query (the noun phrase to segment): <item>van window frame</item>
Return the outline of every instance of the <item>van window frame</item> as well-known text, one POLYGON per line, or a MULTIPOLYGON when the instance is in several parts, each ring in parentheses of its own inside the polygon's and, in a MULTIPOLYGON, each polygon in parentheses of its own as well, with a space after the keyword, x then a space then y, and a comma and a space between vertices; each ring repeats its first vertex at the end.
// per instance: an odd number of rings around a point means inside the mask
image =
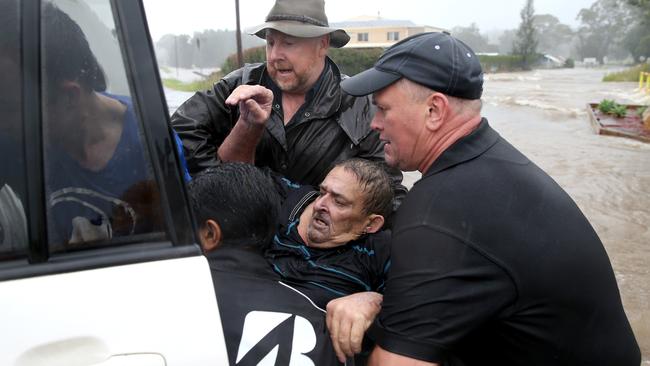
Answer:
POLYGON ((159 236, 136 235, 133 242, 125 241, 126 245, 91 248, 75 253, 48 255, 43 145, 41 89, 41 0, 20 0, 21 27, 20 31, 21 51, 23 134, 23 147, 27 163, 25 168, 27 197, 25 206, 28 226, 28 243, 27 258, 4 261, 0 261, 0 281, 135 263, 202 255, 196 239, 196 229, 189 205, 180 163, 172 134, 169 116, 143 6, 141 0, 111 0, 116 32, 122 52, 132 96, 152 166, 155 180, 160 190, 161 204, 167 238, 163 241, 159 236))

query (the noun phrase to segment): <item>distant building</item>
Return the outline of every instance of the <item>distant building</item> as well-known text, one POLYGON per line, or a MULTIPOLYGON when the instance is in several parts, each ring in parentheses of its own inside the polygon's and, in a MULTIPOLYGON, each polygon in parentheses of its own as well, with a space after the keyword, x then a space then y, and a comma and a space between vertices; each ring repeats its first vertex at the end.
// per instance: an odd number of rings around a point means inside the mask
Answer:
POLYGON ((352 38, 345 48, 363 48, 380 47, 385 48, 409 36, 425 32, 446 31, 445 29, 441 28, 424 25, 417 25, 411 21, 407 20, 397 20, 385 19, 378 16, 362 16, 345 21, 332 23, 330 26, 344 29, 352 38))

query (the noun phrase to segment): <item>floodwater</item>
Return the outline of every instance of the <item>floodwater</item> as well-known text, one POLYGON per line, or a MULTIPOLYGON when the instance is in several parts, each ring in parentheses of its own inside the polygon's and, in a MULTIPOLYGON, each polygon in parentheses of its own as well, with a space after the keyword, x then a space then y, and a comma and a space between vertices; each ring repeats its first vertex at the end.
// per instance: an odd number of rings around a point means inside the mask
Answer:
POLYGON ((548 173, 571 195, 598 233, 608 253, 615 272, 625 309, 644 356, 644 365, 650 364, 650 144, 624 138, 596 135, 590 126, 585 104, 613 98, 620 103, 636 103, 648 101, 644 94, 636 92, 637 83, 601 83, 605 71, 596 69, 568 69, 563 70, 543 70, 526 73, 489 75, 485 85, 484 114, 497 131, 548 173))
MULTIPOLYGON (((650 144, 619 137, 596 135, 591 128, 586 111, 586 104, 607 98, 622 103, 650 103, 650 97, 636 91, 637 83, 602 83, 602 75, 613 70, 576 68, 486 75, 483 99, 484 103, 483 114, 498 132, 554 178, 573 198, 597 231, 610 257, 617 279, 625 309, 644 356, 643 366, 650 364, 650 144)), ((173 92, 167 92, 170 111, 192 94, 173 92)), ((405 173, 405 184, 409 186, 419 178, 419 173, 405 173)))

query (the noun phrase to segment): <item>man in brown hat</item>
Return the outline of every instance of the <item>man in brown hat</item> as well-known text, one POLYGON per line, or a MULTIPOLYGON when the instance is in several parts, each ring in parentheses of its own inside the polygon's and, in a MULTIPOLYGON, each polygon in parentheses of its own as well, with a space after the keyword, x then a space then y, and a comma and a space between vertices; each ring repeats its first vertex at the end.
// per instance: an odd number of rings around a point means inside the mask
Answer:
MULTIPOLYGON (((343 47, 350 39, 344 30, 329 27, 323 0, 277 0, 267 17, 265 23, 254 28, 251 33, 267 40, 265 63, 249 64, 227 75, 206 92, 198 92, 181 106, 172 117, 172 126, 182 139, 190 173, 194 174, 221 161, 248 161, 260 166, 266 166, 297 183, 317 185, 323 180, 333 163, 354 157, 376 160, 383 160, 383 147, 376 132, 369 127, 374 111, 368 97, 354 97, 341 91, 339 86, 342 76, 337 67, 327 55, 329 47, 343 47)), ((392 172, 394 182, 401 182, 401 172, 395 168, 392 172)), ((396 195, 398 199, 404 195, 405 188, 396 183, 396 195)))

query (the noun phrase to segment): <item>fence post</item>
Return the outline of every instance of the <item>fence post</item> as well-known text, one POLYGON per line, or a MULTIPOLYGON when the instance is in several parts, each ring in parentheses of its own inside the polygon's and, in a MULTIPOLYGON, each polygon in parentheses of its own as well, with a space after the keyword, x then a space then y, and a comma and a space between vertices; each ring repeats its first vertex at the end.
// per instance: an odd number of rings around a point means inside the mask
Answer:
POLYGON ((644 73, 642 70, 639 75, 639 86, 638 88, 640 92, 643 87, 644 81, 644 73))

